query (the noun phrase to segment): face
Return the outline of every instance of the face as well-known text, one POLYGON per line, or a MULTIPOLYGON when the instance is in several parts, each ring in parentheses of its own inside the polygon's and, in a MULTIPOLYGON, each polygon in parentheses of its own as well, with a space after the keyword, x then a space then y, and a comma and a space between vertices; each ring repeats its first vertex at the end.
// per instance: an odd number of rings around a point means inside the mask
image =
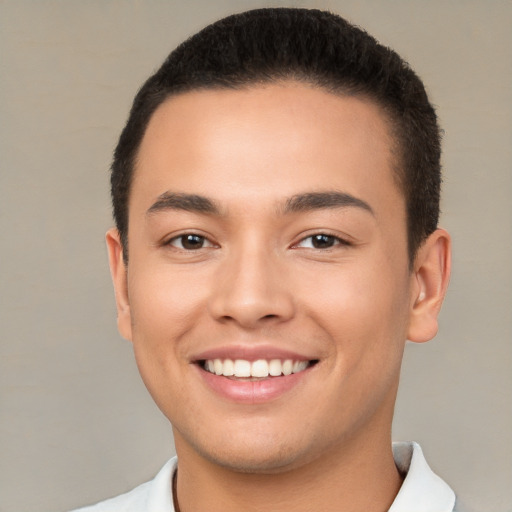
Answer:
POLYGON ((336 96, 315 88, 291 83, 256 87, 238 91, 204 91, 187 93, 167 100, 153 115, 140 148, 129 204, 129 262, 125 273, 118 239, 111 233, 109 243, 118 303, 120 332, 132 342, 141 376, 156 402, 173 425, 178 454, 187 452, 239 471, 280 471, 306 464, 322 456, 335 456, 361 440, 388 439, 402 353, 418 288, 416 276, 408 270, 405 203, 394 178, 392 144, 385 118, 376 105, 361 99, 336 96))

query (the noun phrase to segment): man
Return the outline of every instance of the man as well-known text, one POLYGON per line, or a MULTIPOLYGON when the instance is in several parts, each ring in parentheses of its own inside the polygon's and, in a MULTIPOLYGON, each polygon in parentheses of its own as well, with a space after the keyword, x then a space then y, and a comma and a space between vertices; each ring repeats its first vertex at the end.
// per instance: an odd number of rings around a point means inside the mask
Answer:
POLYGON ((172 425, 177 454, 153 480, 128 493, 85 510, 98 511, 344 511, 441 512, 455 510, 455 493, 427 466, 419 446, 413 443, 391 444, 391 425, 405 340, 424 343, 437 334, 437 319, 450 274, 450 237, 438 227, 440 175, 439 127, 421 81, 399 56, 341 18, 325 12, 296 9, 263 9, 232 16, 208 27, 178 47, 139 91, 115 153, 112 169, 112 193, 116 228, 106 234, 116 298, 119 330, 133 345, 137 364, 147 388, 172 425))

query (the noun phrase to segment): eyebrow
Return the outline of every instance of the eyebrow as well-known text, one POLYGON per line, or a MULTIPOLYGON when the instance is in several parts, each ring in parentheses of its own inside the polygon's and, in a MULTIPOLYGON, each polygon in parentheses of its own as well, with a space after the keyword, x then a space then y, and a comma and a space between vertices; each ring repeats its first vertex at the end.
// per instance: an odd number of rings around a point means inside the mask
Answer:
POLYGON ((213 200, 203 196, 194 194, 178 193, 174 193, 168 191, 160 195, 155 203, 147 210, 147 214, 151 214, 167 210, 180 210, 205 214, 220 215, 220 210, 213 200))
MULTIPOLYGON (((337 191, 328 191, 324 192, 310 192, 295 195, 286 200, 283 206, 280 210, 282 214, 298 213, 316 210, 355 207, 369 212, 374 216, 374 211, 368 203, 350 194, 337 191)), ((177 193, 168 191, 158 196, 157 200, 147 211, 148 215, 162 211, 169 210, 180 210, 211 215, 221 215, 221 210, 213 200, 197 194, 177 193)))
POLYGON ((326 209, 331 209, 349 207, 355 207, 365 210, 374 215, 374 211, 368 203, 350 194, 337 191, 328 191, 324 192, 314 192, 294 195, 285 202, 283 213, 296 213, 315 210, 326 209))

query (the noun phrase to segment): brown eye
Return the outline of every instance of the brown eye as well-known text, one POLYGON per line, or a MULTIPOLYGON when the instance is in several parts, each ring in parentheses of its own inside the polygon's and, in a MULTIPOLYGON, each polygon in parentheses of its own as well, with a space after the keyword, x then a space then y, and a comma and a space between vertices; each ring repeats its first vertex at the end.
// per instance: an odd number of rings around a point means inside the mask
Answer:
POLYGON ((300 241, 296 246, 297 247, 315 249, 319 249, 319 250, 332 248, 336 246, 350 245, 350 243, 336 236, 324 233, 320 233, 313 235, 309 236, 300 241))
POLYGON ((323 234, 319 234, 311 237, 311 242, 313 247, 318 249, 322 249, 329 248, 335 245, 337 240, 334 236, 323 234))
POLYGON ((169 241, 169 245, 181 249, 189 251, 197 250, 206 247, 213 246, 206 237, 191 233, 189 234, 185 234, 174 238, 169 241))

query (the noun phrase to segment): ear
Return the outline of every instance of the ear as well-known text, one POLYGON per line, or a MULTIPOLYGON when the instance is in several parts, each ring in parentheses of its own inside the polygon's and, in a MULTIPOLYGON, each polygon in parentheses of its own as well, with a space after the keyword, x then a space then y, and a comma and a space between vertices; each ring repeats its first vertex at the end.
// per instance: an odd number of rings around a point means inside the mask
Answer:
POLYGON ((119 233, 117 229, 113 228, 106 233, 106 241, 108 252, 110 269, 114 287, 117 310, 117 319, 118 329, 121 335, 126 339, 131 341, 132 334, 131 325, 131 314, 129 302, 127 282, 127 269, 123 259, 123 249, 119 233))
POLYGON ((437 229, 427 239, 418 251, 414 262, 412 294, 411 299, 411 310, 408 337, 410 341, 419 343, 429 341, 438 333, 438 316, 448 285, 451 268, 451 240, 449 234, 443 229, 437 229))

